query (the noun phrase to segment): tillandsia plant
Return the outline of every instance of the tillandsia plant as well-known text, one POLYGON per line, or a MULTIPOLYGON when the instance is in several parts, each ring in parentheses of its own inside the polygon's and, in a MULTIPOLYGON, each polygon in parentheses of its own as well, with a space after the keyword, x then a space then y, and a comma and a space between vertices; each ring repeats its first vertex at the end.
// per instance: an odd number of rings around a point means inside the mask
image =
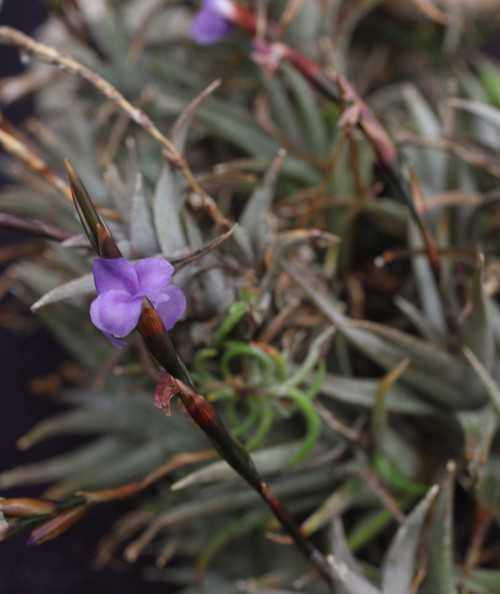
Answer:
POLYGON ((131 564, 141 556, 154 559, 156 575, 189 593, 202 584, 207 592, 334 592, 357 594, 500 592, 498 440, 500 339, 498 215, 500 73, 490 53, 499 51, 491 32, 499 17, 488 2, 398 2, 205 0, 201 2, 113 1, 51 3, 51 18, 35 40, 15 30, 0 26, 0 40, 19 49, 32 63, 24 75, 2 81, 0 100, 5 104, 36 91, 38 113, 20 130, 0 118, 0 141, 8 156, 12 184, 0 193, 0 223, 33 237, 5 272, 11 293, 28 303, 66 349, 81 372, 68 378, 62 366, 56 392, 71 410, 42 422, 18 440, 22 450, 63 434, 86 434, 89 443, 39 463, 1 472, 0 488, 17 490, 0 501, 0 540, 30 528, 29 543, 41 544, 71 527, 96 506, 126 498, 138 508, 126 514, 98 546, 97 566, 109 565, 120 554, 131 564), (23 484, 46 484, 38 499, 22 497, 23 484), (181 411, 171 410, 174 395, 181 411))

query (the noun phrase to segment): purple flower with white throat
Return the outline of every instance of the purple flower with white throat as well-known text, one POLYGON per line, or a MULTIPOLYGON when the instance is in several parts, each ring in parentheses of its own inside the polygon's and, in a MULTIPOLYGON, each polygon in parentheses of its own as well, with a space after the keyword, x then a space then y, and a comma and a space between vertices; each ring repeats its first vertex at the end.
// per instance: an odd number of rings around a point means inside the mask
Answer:
POLYGON ((236 13, 236 8, 231 0, 203 0, 202 6, 195 16, 192 23, 191 30, 191 35, 194 41, 202 45, 208 45, 216 42, 222 39, 231 32, 234 27, 233 23, 236 13))
POLYGON ((91 321, 117 346, 122 347, 126 343, 115 339, 125 337, 137 326, 141 313, 144 296, 149 299, 159 314, 167 330, 171 329, 183 314, 186 304, 184 295, 178 287, 170 284, 174 269, 165 259, 151 257, 140 260, 133 264, 124 258, 116 258, 112 259, 96 258, 93 263, 93 272, 97 295, 90 308, 91 321))

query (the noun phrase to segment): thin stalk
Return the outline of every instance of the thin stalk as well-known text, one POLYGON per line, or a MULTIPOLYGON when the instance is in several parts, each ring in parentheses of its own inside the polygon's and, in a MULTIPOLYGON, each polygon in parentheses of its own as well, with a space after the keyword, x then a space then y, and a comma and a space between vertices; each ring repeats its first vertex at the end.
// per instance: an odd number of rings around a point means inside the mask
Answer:
MULTIPOLYGON (((198 392, 188 371, 178 355, 160 316, 149 300, 144 297, 137 329, 148 351, 157 364, 165 369, 165 375, 163 379, 167 406, 171 397, 178 394, 187 412, 195 423, 205 434, 223 459, 259 494, 294 541, 299 550, 303 553, 316 569, 321 577, 333 590, 334 586, 333 572, 327 560, 302 533, 294 518, 280 500, 269 488, 258 472, 248 452, 228 430, 212 404, 198 392)), ((108 258, 121 257, 121 253, 107 230, 81 180, 68 162, 66 162, 72 193, 76 208, 89 239, 101 257, 108 258)))

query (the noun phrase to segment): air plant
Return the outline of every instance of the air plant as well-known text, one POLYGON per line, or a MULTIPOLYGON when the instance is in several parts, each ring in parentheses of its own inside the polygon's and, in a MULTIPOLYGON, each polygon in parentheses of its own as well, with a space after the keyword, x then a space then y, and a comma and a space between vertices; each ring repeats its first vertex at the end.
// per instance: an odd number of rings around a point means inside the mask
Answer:
POLYGON ((0 539, 31 528, 30 542, 39 544, 60 534, 99 504, 131 498, 141 511, 126 514, 99 546, 97 563, 104 565, 121 552, 131 564, 141 555, 152 555, 163 578, 181 584, 188 593, 197 581, 216 592, 329 591, 360 593, 496 592, 500 583, 496 546, 499 498, 497 428, 500 411, 497 211, 498 71, 484 56, 471 66, 458 57, 462 33, 452 12, 414 2, 422 27, 412 36, 383 3, 291 2, 242 4, 231 0, 205 0, 195 14, 186 3, 154 3, 149 13, 132 1, 107 6, 98 19, 82 6, 70 16, 58 8, 40 42, 0 26, 0 39, 51 68, 29 70, 18 87, 8 80, 2 88, 3 101, 36 87, 40 111, 23 132, 0 120, 0 142, 15 161, 21 179, 2 193, 0 223, 36 237, 44 249, 9 266, 12 292, 31 306, 83 370, 79 385, 65 386, 60 396, 73 408, 41 423, 18 441, 21 449, 68 432, 95 436, 86 445, 47 461, 0 473, 0 488, 50 482, 39 498, 10 497, 0 501, 0 539), (413 57, 436 61, 436 77, 429 69, 410 71, 400 56, 405 38, 413 57), (376 39, 385 45, 371 72, 359 66, 376 39), (176 568, 176 557, 193 560, 188 573, 176 568), (61 172, 65 157, 68 161, 69 183, 61 172), (170 410, 177 394, 181 411, 170 410))

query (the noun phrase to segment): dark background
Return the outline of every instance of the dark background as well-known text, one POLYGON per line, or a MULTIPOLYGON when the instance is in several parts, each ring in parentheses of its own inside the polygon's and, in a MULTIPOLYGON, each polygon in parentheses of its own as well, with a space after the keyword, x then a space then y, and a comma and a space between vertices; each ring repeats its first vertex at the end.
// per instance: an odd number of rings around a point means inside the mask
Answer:
MULTIPOLYGON (((39 546, 26 547, 29 532, 22 533, 0 544, 0 594, 63 594, 113 591, 125 594, 134 592, 167 593, 168 587, 164 584, 147 582, 142 579, 140 567, 126 568, 125 563, 121 574, 109 569, 95 571, 92 567, 97 543, 118 517, 133 506, 125 501, 122 505, 98 508, 67 532, 56 539, 39 546)), ((29 380, 55 370, 66 357, 58 346, 32 317, 34 330, 14 330, 3 322, 14 310, 18 314, 19 304, 12 298, 7 297, 0 301, 0 471, 59 454, 65 445, 73 447, 75 443, 56 439, 45 442, 23 453, 17 450, 15 441, 39 421, 61 410, 46 398, 28 393, 29 380)), ((5 0, 0 11, 0 24, 13 26, 30 34, 46 17, 46 9, 39 0, 5 0)), ((16 50, 0 45, 0 78, 17 73, 23 68, 16 50)), ((16 125, 33 110, 33 100, 25 100, 5 109, 4 116, 16 125)), ((0 228, 0 248, 18 243, 24 239, 22 235, 0 228)), ((37 496, 41 488, 18 487, 9 491, 1 492, 0 496, 37 496)), ((32 314, 23 310, 22 315, 29 320, 32 314)), ((5 263, 0 263, 0 279, 5 263)))

